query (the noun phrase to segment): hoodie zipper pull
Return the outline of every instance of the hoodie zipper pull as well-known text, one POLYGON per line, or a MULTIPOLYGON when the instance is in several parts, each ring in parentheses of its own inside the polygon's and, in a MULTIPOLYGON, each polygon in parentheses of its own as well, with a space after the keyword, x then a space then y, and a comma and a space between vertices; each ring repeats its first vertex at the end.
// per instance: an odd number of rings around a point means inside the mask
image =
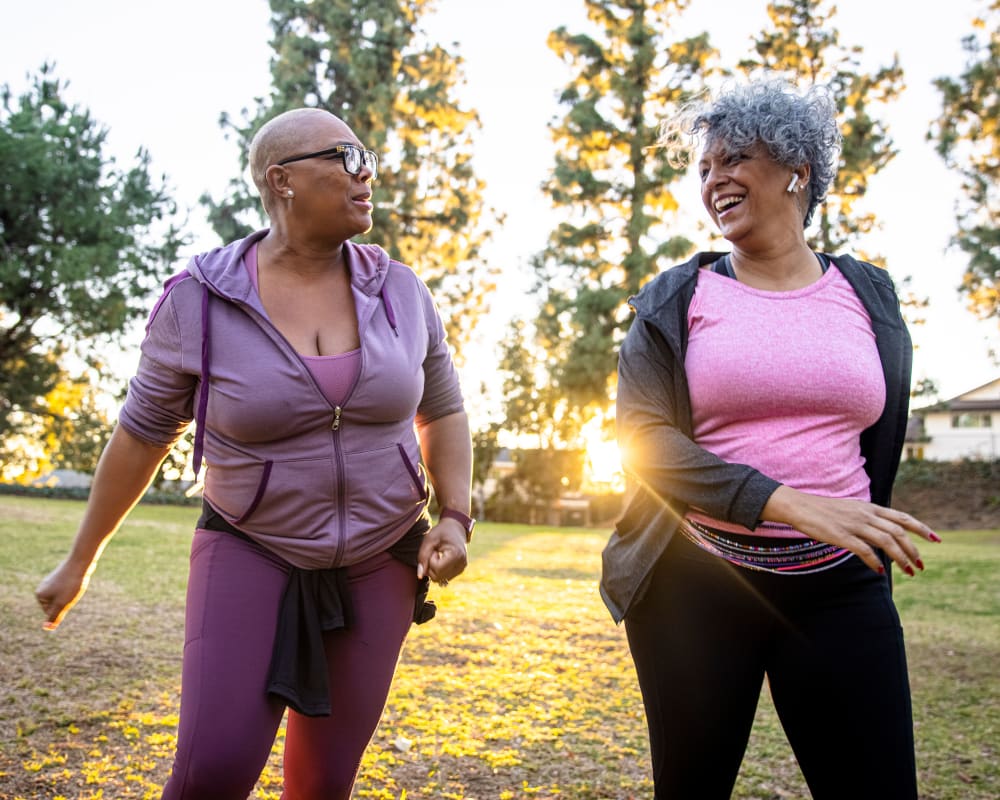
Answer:
POLYGON ((338 431, 340 427, 340 422, 342 409, 339 405, 335 406, 334 413, 334 418, 331 427, 331 431, 338 431))

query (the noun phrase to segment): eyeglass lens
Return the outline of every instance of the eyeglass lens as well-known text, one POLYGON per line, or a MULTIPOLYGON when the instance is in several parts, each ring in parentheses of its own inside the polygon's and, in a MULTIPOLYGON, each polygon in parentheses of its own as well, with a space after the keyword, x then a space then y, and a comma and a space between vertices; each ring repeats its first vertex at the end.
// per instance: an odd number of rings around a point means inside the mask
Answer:
POLYGON ((378 167, 377 155, 374 152, 353 146, 346 146, 343 152, 345 167, 349 174, 355 175, 359 174, 363 165, 371 172, 374 179, 377 175, 378 167))

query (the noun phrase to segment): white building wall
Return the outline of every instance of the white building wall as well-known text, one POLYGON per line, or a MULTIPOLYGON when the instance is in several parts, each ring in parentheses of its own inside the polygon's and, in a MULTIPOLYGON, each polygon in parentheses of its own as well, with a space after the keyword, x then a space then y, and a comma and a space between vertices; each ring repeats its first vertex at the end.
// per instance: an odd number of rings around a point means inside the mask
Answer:
POLYGON ((1000 415, 995 413, 991 415, 993 424, 991 428, 952 428, 952 412, 932 413, 924 415, 924 431, 928 440, 923 445, 923 457, 929 460, 950 461, 966 459, 981 460, 994 460, 1000 458, 1000 430, 997 426, 997 419, 1000 415))

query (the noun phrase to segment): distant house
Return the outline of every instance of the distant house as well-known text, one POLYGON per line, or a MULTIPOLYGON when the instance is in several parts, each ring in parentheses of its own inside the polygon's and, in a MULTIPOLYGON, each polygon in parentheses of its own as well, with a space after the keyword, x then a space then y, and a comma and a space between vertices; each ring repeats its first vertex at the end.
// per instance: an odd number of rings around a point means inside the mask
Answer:
POLYGON ((582 470, 583 459, 581 451, 514 448, 503 447, 496 455, 490 469, 488 478, 474 489, 472 506, 478 519, 558 526, 589 526, 592 520, 591 498, 580 491, 570 491, 566 486, 580 484, 579 475, 574 480, 568 477, 562 479, 563 491, 551 483, 552 475, 573 475, 573 469, 582 470))
POLYGON ((1000 458, 1000 378, 947 400, 914 411, 908 427, 904 455, 904 459, 921 460, 954 461, 966 459, 977 460, 995 460, 1000 458))
POLYGON ((31 485, 36 488, 47 487, 78 488, 89 488, 92 481, 92 476, 75 470, 67 469, 55 469, 33 481, 31 485))

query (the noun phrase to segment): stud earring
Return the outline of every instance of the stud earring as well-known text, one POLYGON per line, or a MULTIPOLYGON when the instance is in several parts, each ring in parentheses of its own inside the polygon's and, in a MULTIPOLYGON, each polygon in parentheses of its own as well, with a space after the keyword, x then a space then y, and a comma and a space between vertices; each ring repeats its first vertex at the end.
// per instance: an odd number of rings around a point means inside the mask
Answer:
POLYGON ((292 190, 288 190, 287 192, 287 196, 290 197, 294 197, 294 191, 292 190))
POLYGON ((786 189, 786 191, 790 193, 798 191, 798 184, 799 178, 797 174, 793 174, 789 183, 786 189))

